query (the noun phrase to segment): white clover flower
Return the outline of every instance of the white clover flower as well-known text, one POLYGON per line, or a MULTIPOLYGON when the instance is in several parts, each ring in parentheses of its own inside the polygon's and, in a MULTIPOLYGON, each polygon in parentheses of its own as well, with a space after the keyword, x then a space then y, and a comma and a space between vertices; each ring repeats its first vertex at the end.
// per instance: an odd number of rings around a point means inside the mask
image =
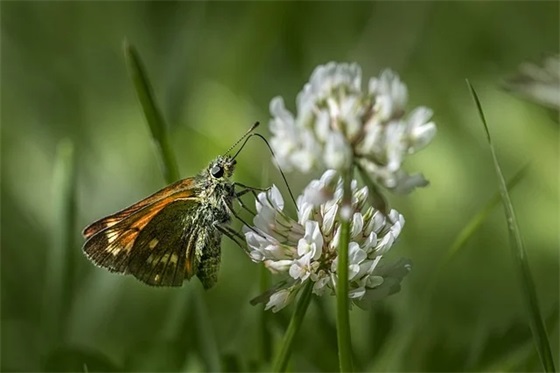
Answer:
MULTIPOLYGON (((266 308, 276 312, 291 302, 304 283, 313 281, 313 293, 318 295, 333 294, 336 288, 339 238, 341 229, 339 216, 342 202, 342 182, 334 170, 327 170, 319 180, 313 180, 297 199, 298 215, 297 220, 288 216, 283 210, 284 202, 278 189, 274 186, 267 191, 259 193, 256 205, 257 213, 253 221, 254 227, 243 227, 249 250, 249 255, 254 262, 262 262, 272 273, 283 273, 286 279, 283 285, 266 295, 266 308)), ((404 217, 393 209, 386 215, 367 205, 368 193, 367 187, 358 188, 356 180, 352 180, 352 189, 351 220, 349 250, 349 297, 356 304, 364 308, 371 301, 380 299, 399 290, 399 284, 410 268, 410 263, 404 259, 392 264, 386 264, 383 256, 391 247, 399 235, 404 224, 404 217)))
POLYGON ((389 70, 383 71, 379 77, 370 79, 367 90, 362 89, 361 68, 356 64, 339 64, 332 62, 315 68, 309 81, 297 97, 297 109, 295 115, 286 109, 282 97, 275 97, 270 104, 271 115, 270 129, 273 135, 271 142, 279 164, 283 169, 307 172, 315 168, 345 170, 355 164, 363 168, 376 183, 399 193, 406 193, 418 186, 425 186, 428 182, 419 174, 408 175, 402 168, 405 157, 425 147, 435 136, 436 125, 431 120, 432 110, 420 106, 406 116, 405 108, 408 98, 407 89, 396 74, 389 70))

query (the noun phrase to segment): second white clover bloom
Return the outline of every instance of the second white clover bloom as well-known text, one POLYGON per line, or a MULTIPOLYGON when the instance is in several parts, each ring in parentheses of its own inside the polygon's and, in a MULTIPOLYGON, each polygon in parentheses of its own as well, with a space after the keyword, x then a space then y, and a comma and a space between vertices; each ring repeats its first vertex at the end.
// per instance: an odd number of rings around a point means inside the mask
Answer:
POLYGON ((396 192, 406 193, 418 186, 425 186, 428 182, 419 174, 409 175, 401 168, 406 157, 427 145, 435 135, 436 125, 431 121, 432 111, 424 107, 418 107, 407 114, 405 109, 408 99, 407 89, 396 74, 389 70, 383 71, 379 77, 370 79, 367 89, 363 89, 361 69, 358 65, 332 62, 315 68, 309 81, 298 95, 295 115, 287 110, 281 97, 274 98, 270 103, 271 119, 270 128, 273 135, 271 142, 279 164, 285 170, 293 169, 305 172, 315 169, 327 169, 346 170, 355 163, 363 168, 376 183, 396 192))
MULTIPOLYGON (((256 202, 257 212, 253 222, 254 227, 243 227, 248 245, 250 258, 255 262, 262 262, 271 272, 284 274, 285 282, 266 297, 267 308, 277 311, 289 303, 303 284, 313 281, 313 293, 319 295, 335 293, 337 278, 338 249, 340 236, 339 212, 342 204, 342 183, 335 170, 327 170, 319 180, 313 180, 297 199, 298 217, 293 219, 284 212, 284 201, 278 189, 274 186, 266 192, 260 193, 256 202)), ((356 305, 365 306, 369 301, 380 299, 398 290, 402 279, 410 269, 410 263, 406 260, 401 260, 394 263, 386 263, 383 257, 398 237, 404 224, 404 217, 393 209, 386 215, 367 205, 368 193, 367 187, 358 188, 355 179, 352 183, 352 213, 349 248, 349 296, 356 305)))

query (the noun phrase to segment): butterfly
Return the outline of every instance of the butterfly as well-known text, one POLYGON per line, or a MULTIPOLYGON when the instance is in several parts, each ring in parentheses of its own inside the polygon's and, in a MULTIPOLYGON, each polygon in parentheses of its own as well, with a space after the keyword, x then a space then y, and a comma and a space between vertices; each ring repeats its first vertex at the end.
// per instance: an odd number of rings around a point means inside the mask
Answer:
MULTIPOLYGON (((221 257, 221 239, 224 234, 239 244, 237 240, 244 238, 229 226, 232 214, 237 216, 233 208, 233 201, 252 188, 230 181, 235 169, 237 151, 236 156, 219 156, 197 175, 176 182, 125 209, 92 223, 82 231, 86 241, 83 246, 84 253, 93 263, 110 271, 125 274, 130 274, 144 283, 154 286, 181 286, 185 279, 189 280, 196 275, 206 290, 211 288, 217 281, 221 257), (244 187, 244 190, 236 191, 236 186, 244 187)), ((258 125, 258 121, 231 149, 246 137, 258 125)))

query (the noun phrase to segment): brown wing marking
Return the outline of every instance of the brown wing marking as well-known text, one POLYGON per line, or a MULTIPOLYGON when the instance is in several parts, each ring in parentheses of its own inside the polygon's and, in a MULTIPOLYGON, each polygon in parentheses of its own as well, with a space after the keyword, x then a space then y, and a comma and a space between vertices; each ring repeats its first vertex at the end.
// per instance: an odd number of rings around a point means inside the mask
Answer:
POLYGON ((133 214, 134 214, 148 206, 164 199, 169 200, 170 196, 172 200, 176 198, 186 198, 195 195, 194 178, 188 178, 178 181, 158 191, 146 198, 116 213, 101 219, 91 224, 84 229, 82 234, 87 240, 99 232, 113 226, 122 220, 133 214))

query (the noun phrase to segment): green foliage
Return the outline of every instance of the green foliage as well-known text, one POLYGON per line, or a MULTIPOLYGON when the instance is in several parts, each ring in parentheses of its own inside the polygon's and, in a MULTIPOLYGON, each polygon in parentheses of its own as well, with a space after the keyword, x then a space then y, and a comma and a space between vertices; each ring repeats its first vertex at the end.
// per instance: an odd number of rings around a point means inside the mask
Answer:
MULTIPOLYGON (((487 118, 493 118, 492 137, 506 180, 528 161, 532 165, 511 195, 530 260, 534 284, 552 351, 558 351, 559 255, 558 173, 559 167, 558 124, 548 111, 510 95, 499 87, 523 61, 539 59, 544 53, 558 53, 559 4, 555 2, 328 2, 2 2, 1 158, 2 162, 1 369, 7 371, 258 371, 268 369, 287 329, 295 306, 273 314, 248 302, 267 288, 268 277, 234 244, 224 240, 220 282, 208 293, 194 280, 177 289, 151 288, 127 276, 119 276, 93 266, 81 253, 81 227, 144 197, 162 187, 161 172, 150 141, 158 134, 147 123, 122 52, 122 41, 126 36, 140 50, 145 75, 150 77, 152 101, 158 103, 160 118, 165 118, 169 153, 175 153, 180 177, 192 176, 229 147, 256 119, 264 123, 259 130, 267 137, 268 103, 277 94, 285 97, 300 88, 316 65, 330 61, 356 61, 370 77, 387 66, 397 70, 408 87, 412 106, 425 105, 433 109, 438 130, 434 143, 404 167, 422 171, 432 184, 408 197, 388 200, 407 218, 404 230, 391 255, 411 257, 414 265, 400 292, 368 311, 351 309, 352 360, 355 371, 520 371, 543 370, 533 342, 515 267, 510 259, 508 236, 499 209, 489 210, 485 207, 496 191, 495 177, 473 105, 463 82, 468 77, 479 90, 487 118), (437 267, 471 217, 484 210, 484 219, 440 270, 435 285, 429 286, 437 267)), ((312 299, 294 343, 288 370, 299 371, 338 370, 335 297, 312 299)), ((284 185, 264 146, 250 140, 239 157, 235 179, 250 186, 284 185)), ((299 174, 287 175, 296 194, 306 182, 299 174)))

